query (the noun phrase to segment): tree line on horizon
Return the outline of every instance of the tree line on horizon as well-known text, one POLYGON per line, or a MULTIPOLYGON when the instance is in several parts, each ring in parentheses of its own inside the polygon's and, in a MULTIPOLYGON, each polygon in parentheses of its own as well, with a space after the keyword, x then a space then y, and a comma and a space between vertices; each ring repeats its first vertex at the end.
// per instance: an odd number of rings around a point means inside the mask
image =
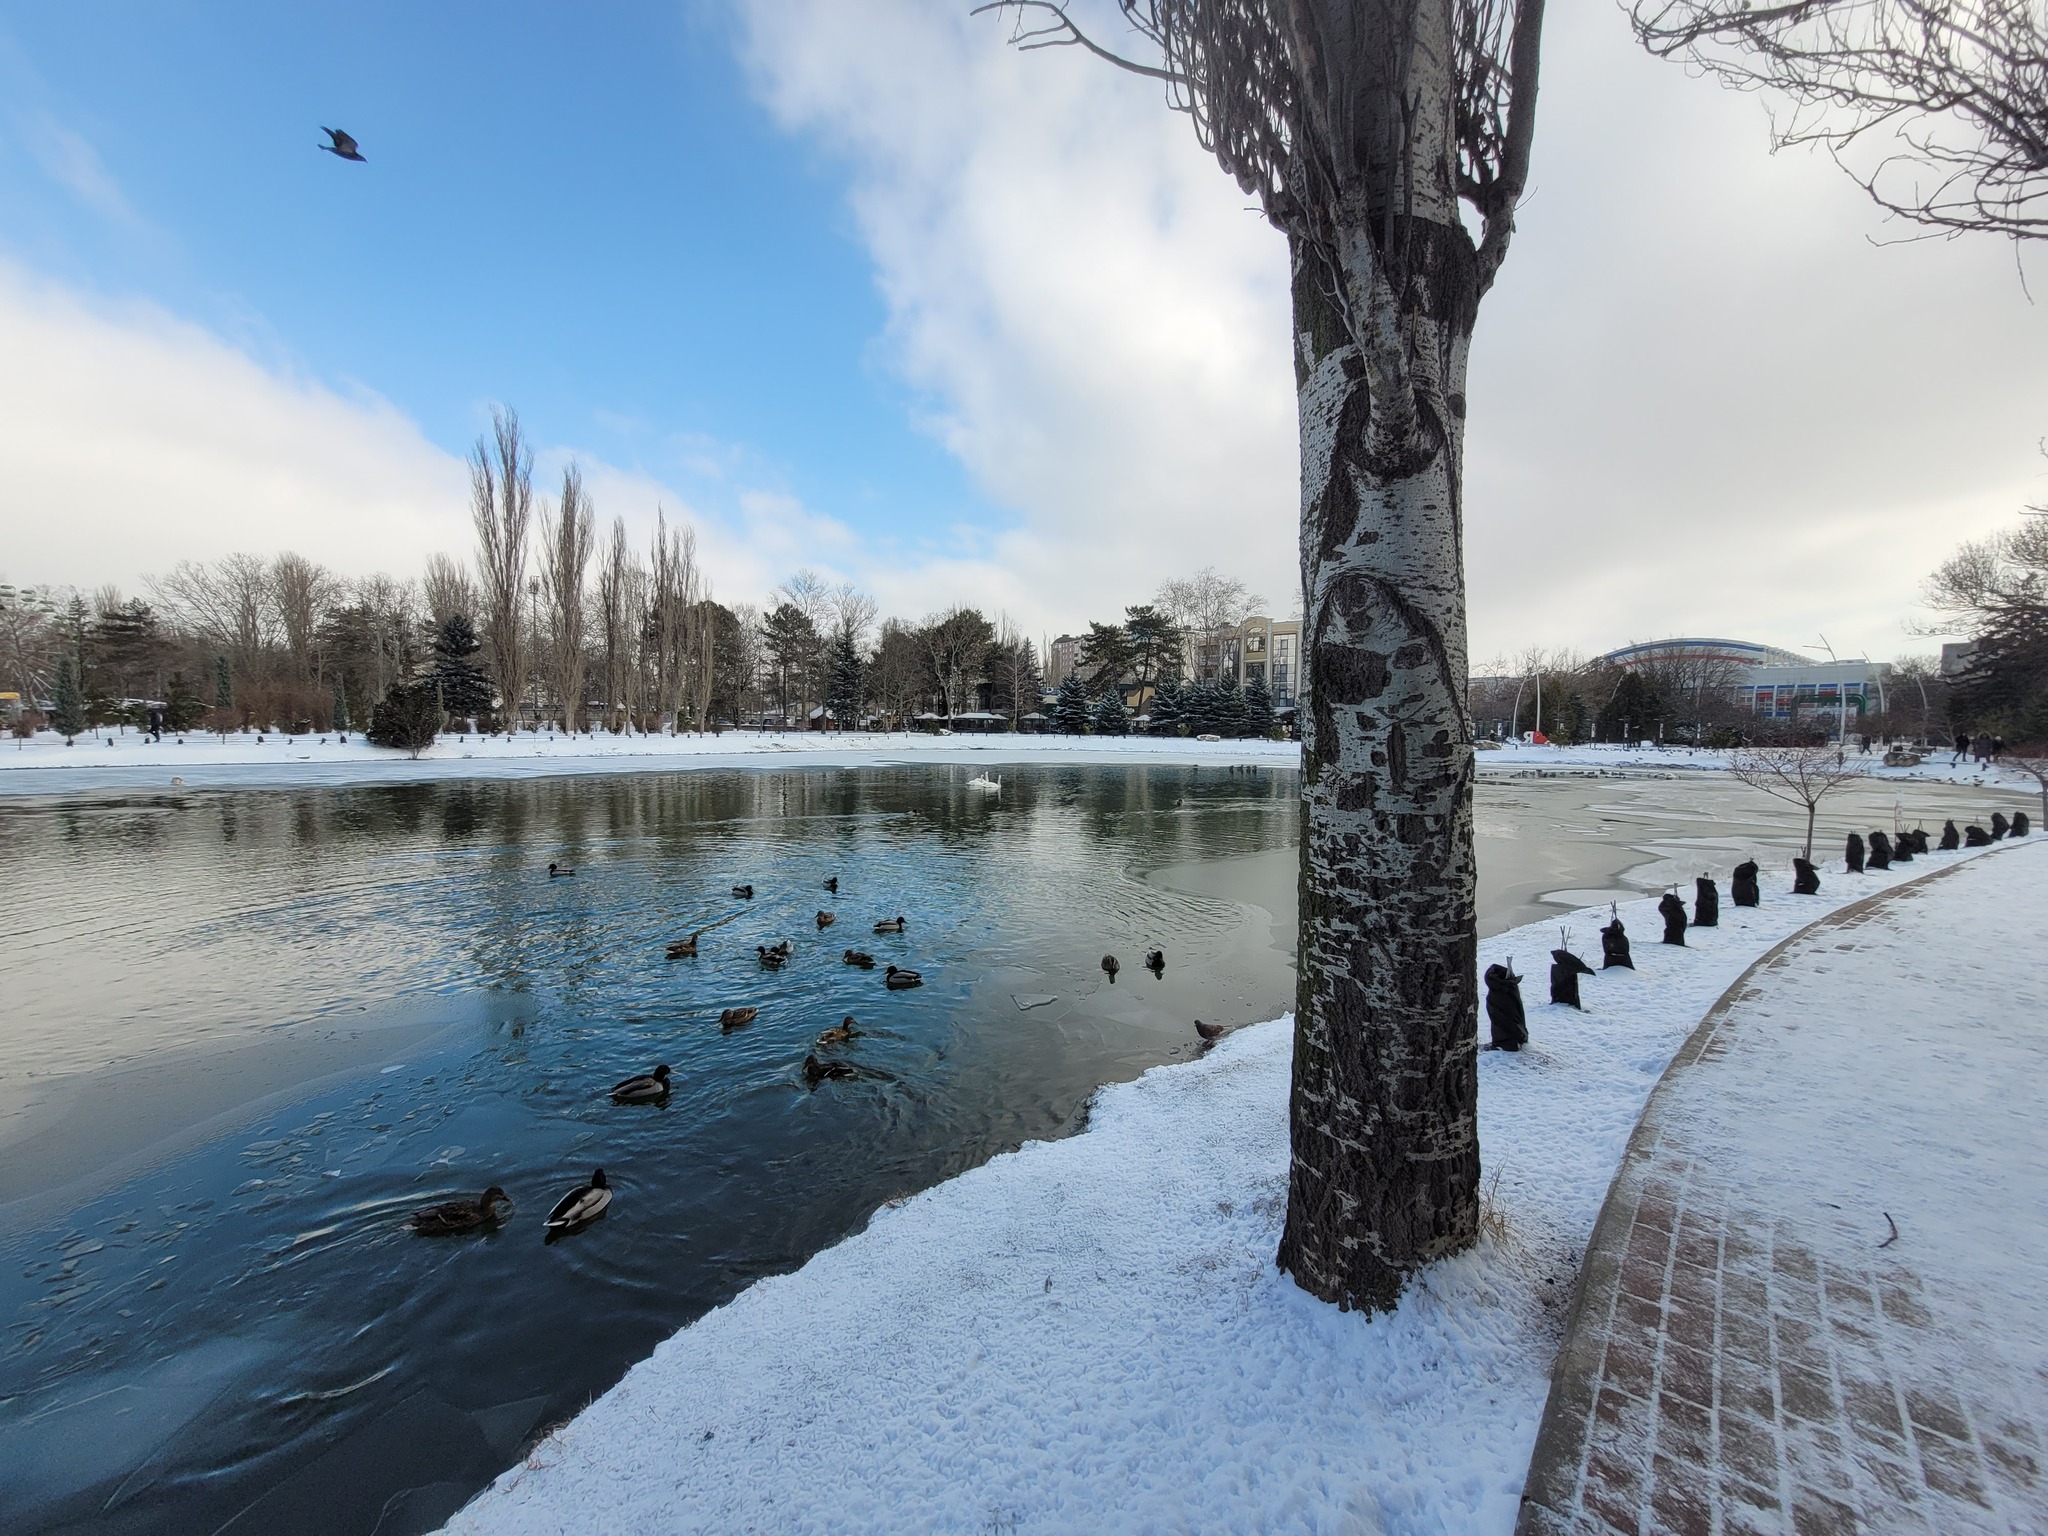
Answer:
POLYGON ((1123 732, 1146 710, 1152 730, 1239 735, 1272 731, 1270 698, 1183 681, 1187 637, 1228 629, 1261 604, 1242 582, 1209 569, 1162 584, 1153 603, 1129 608, 1119 623, 1090 623, 1068 689, 1049 700, 1038 646, 1007 620, 958 603, 919 619, 881 617, 873 596, 799 569, 761 604, 717 602, 697 554, 694 530, 659 513, 649 548, 635 548, 620 517, 598 538, 595 507, 571 463, 554 498, 535 495, 530 454, 515 413, 500 410, 469 456, 476 548, 469 562, 436 553, 418 579, 343 577, 296 553, 183 562, 147 581, 147 598, 106 586, 93 591, 0 586, 0 690, 20 694, 19 732, 52 725, 70 737, 95 727, 159 721, 166 730, 370 731, 380 707, 405 712, 411 729, 693 730, 766 723, 936 722, 978 711, 1016 726, 1042 714, 1054 730, 1123 732))

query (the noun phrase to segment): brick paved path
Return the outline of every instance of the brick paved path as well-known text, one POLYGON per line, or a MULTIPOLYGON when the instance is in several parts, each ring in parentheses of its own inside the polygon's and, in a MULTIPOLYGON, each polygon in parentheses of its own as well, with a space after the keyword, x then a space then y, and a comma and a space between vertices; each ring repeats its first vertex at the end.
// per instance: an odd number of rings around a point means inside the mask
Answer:
POLYGON ((2041 952, 2048 846, 2020 846, 1847 909, 1765 957, 1706 1018, 1653 1096, 1600 1218, 1524 1495, 1518 1536, 1576 1533, 2048 1533, 2048 1123, 2033 1101, 2048 1081, 2048 964, 2041 952))

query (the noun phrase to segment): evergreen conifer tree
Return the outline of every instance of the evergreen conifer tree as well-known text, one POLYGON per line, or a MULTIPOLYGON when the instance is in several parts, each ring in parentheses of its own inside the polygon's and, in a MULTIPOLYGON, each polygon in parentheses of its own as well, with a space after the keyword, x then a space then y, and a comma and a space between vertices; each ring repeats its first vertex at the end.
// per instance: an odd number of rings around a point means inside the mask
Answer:
POLYGON ((1184 704, 1181 684, 1176 677, 1165 677, 1157 686, 1148 712, 1150 717, 1149 731, 1154 735, 1175 736, 1181 734, 1184 714, 1184 704))
POLYGON ((464 614, 450 614, 440 628, 434 641, 435 663, 428 681, 437 687, 447 713, 460 717, 474 719, 491 713, 494 695, 489 679, 473 659, 482 648, 470 620, 464 614))
POLYGON ((54 678, 52 724, 65 738, 67 746, 86 729, 87 722, 84 702, 79 684, 76 663, 69 651, 59 654, 54 678))
POLYGON ((1085 687, 1077 672, 1069 674, 1060 684, 1053 714, 1053 726, 1059 732, 1076 735, 1086 734, 1090 723, 1090 712, 1085 687))
POLYGON ((1114 686, 1097 701, 1093 711, 1093 723, 1097 733, 1110 736, 1123 736, 1129 733, 1130 716, 1120 688, 1114 686))
POLYGON ((1256 675, 1246 684, 1243 699, 1246 735, 1260 739, 1266 739, 1272 736, 1275 724, 1270 693, 1263 676, 1256 675))
POLYGON ((164 727, 174 733, 186 731, 196 725, 203 716, 204 708, 198 696, 181 671, 174 671, 168 679, 164 727))
POLYGON ((215 707, 224 711, 233 708, 232 672, 228 658, 224 654, 216 657, 215 674, 216 695, 215 707))
POLYGON ((1218 685, 1217 693, 1215 732, 1227 738, 1241 738, 1246 732, 1245 700, 1234 675, 1225 674, 1218 685))
POLYGON ((336 670, 332 682, 332 728, 338 732, 346 732, 351 726, 347 696, 342 673, 336 670))
POLYGON ((366 735, 373 744, 408 751, 416 759, 425 748, 432 745, 446 712, 443 697, 434 679, 428 676, 415 682, 395 681, 375 708, 366 735))
POLYGON ((858 729, 863 692, 863 666, 851 634, 843 631, 837 638, 824 704, 842 729, 858 729))

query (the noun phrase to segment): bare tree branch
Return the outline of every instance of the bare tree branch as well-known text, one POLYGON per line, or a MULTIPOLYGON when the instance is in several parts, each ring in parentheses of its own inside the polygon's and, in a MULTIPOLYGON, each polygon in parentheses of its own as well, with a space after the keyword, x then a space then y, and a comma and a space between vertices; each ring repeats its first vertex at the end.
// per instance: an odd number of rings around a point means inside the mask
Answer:
POLYGON ((1808 0, 1756 9, 1743 0, 1637 0, 1631 16, 1638 39, 1655 55, 1682 60, 1739 89, 1767 88, 1790 101, 1791 111, 1773 123, 1775 145, 1822 145, 1885 211, 1935 232, 1991 231, 2017 239, 2048 238, 2048 5, 2041 0, 1808 0), (1873 154, 1855 153, 1868 140, 1873 154))

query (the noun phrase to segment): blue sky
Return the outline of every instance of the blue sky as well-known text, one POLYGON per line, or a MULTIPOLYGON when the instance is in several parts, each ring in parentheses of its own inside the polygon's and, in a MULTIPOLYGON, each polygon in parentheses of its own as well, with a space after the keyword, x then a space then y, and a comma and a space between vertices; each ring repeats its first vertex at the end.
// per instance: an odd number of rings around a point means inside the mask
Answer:
MULTIPOLYGON (((461 456, 501 400, 521 410, 547 483, 573 455, 599 502, 644 547, 658 506, 694 527, 719 597, 758 603, 799 565, 860 584, 904 617, 970 601, 1042 635, 1108 616, 1205 564, 1239 574, 1280 613, 1293 603, 1297 498, 1285 248, 1147 83, 1068 52, 1020 55, 964 0, 676 0, 672 3, 352 5, 0 0, 0 580, 137 588, 180 558, 295 549, 350 575, 414 575, 429 552, 469 549, 461 456), (355 133, 370 162, 350 166, 314 148, 323 122, 355 133)), ((1535 645, 1587 651, 1692 632, 1886 657, 1930 647, 1909 632, 1924 574, 1951 549, 2047 499, 2048 308, 2031 303, 2002 241, 1896 243, 1860 192, 1821 156, 1769 153, 1763 106, 1646 57, 1612 6, 1552 8, 1532 188, 1473 345, 1465 496, 1473 662, 1481 670, 1535 645)))
POLYGON ((857 528, 996 515, 944 448, 914 425, 912 392, 874 356, 888 317, 844 202, 843 176, 819 146, 780 131, 748 91, 729 15, 714 6, 81 4, 0 7, 0 94, 10 103, 0 133, 0 238, 24 264, 107 294, 143 293, 277 365, 374 390, 412 417, 435 444, 462 453, 495 400, 514 401, 541 442, 569 443, 655 475, 711 506, 730 491, 733 463, 857 528), (348 128, 369 158, 358 166, 315 151, 320 123, 348 128))

